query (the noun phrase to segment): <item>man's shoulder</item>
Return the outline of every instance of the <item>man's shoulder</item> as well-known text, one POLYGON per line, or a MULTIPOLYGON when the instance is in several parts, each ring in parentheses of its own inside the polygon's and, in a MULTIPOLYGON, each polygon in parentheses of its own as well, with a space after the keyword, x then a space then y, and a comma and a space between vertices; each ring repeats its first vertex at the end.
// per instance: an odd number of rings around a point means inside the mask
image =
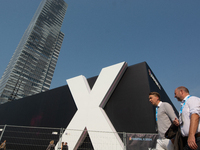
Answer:
POLYGON ((170 108, 168 109, 172 108, 172 105, 170 103, 166 102, 162 102, 161 108, 162 106, 164 110, 165 109, 167 109, 170 108))
POLYGON ((170 106, 172 105, 167 102, 162 102, 163 105, 167 105, 170 106))
POLYGON ((196 96, 192 96, 188 99, 196 99, 200 100, 200 98, 196 96))
POLYGON ((186 103, 186 104, 190 105, 194 104, 199 105, 200 103, 200 98, 196 96, 191 96, 186 103))

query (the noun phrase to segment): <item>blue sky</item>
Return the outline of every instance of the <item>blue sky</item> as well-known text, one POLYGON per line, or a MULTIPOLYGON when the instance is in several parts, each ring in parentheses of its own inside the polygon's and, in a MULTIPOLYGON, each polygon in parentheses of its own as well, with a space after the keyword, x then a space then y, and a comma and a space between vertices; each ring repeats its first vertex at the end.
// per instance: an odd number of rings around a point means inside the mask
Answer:
MULTIPOLYGON (((178 110, 180 109, 180 104, 174 97, 174 89, 182 85, 188 87, 191 95, 200 96, 200 45, 200 1, 198 0, 142 0, 65 0, 68 6, 64 21, 61 29, 65 36, 54 74, 51 85, 51 89, 66 85, 66 80, 79 75, 83 75, 88 78, 98 75, 102 68, 121 62, 126 61, 129 66, 146 61, 170 98, 178 110)), ((0 0, 0 54, 0 76, 2 76, 24 32, 28 26, 41 0, 0 0)))

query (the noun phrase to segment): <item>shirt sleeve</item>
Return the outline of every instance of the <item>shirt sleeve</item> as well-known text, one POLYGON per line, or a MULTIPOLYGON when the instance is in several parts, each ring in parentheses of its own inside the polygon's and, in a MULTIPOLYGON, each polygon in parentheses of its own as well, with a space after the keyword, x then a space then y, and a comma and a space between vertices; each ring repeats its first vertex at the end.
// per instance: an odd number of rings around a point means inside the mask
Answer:
POLYGON ((176 114, 175 114, 174 110, 170 104, 168 103, 166 103, 165 108, 166 112, 172 122, 173 120, 174 122, 175 118, 177 118, 176 114))
POLYGON ((198 114, 200 117, 200 99, 197 97, 193 97, 195 96, 191 97, 188 101, 188 104, 190 112, 190 115, 194 114, 198 114))

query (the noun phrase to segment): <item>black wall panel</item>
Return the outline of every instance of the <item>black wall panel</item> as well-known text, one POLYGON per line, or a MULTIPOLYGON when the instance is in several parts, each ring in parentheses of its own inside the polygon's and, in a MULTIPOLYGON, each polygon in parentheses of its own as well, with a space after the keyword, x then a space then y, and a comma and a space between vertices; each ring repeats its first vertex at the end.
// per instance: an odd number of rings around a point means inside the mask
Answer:
POLYGON ((118 132, 123 132, 144 133, 154 133, 155 131, 155 126, 154 115, 151 103, 148 100, 148 94, 150 90, 148 80, 146 68, 146 63, 142 63, 128 67, 123 77, 119 83, 117 87, 107 104, 105 108, 105 110, 114 126, 118 132))

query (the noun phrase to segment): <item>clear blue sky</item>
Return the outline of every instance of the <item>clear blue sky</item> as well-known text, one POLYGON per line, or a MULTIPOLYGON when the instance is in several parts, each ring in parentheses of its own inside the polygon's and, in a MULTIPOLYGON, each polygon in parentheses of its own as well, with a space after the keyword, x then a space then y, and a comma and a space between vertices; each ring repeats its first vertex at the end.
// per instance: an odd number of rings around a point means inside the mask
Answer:
MULTIPOLYGON (((98 75, 102 68, 124 61, 128 63, 129 66, 146 61, 178 110, 180 109, 180 104, 174 97, 174 89, 182 85, 188 87, 191 95, 195 95, 200 97, 200 24, 200 1, 198 0, 142 0, 64 0, 69 4, 61 30, 65 33, 65 36, 51 85, 51 89, 66 85, 66 80, 79 75, 83 75, 88 78, 98 75)), ((24 32, 28 26, 41 0, 0 0, 0 54, 0 76, 2 76, 24 32)))

